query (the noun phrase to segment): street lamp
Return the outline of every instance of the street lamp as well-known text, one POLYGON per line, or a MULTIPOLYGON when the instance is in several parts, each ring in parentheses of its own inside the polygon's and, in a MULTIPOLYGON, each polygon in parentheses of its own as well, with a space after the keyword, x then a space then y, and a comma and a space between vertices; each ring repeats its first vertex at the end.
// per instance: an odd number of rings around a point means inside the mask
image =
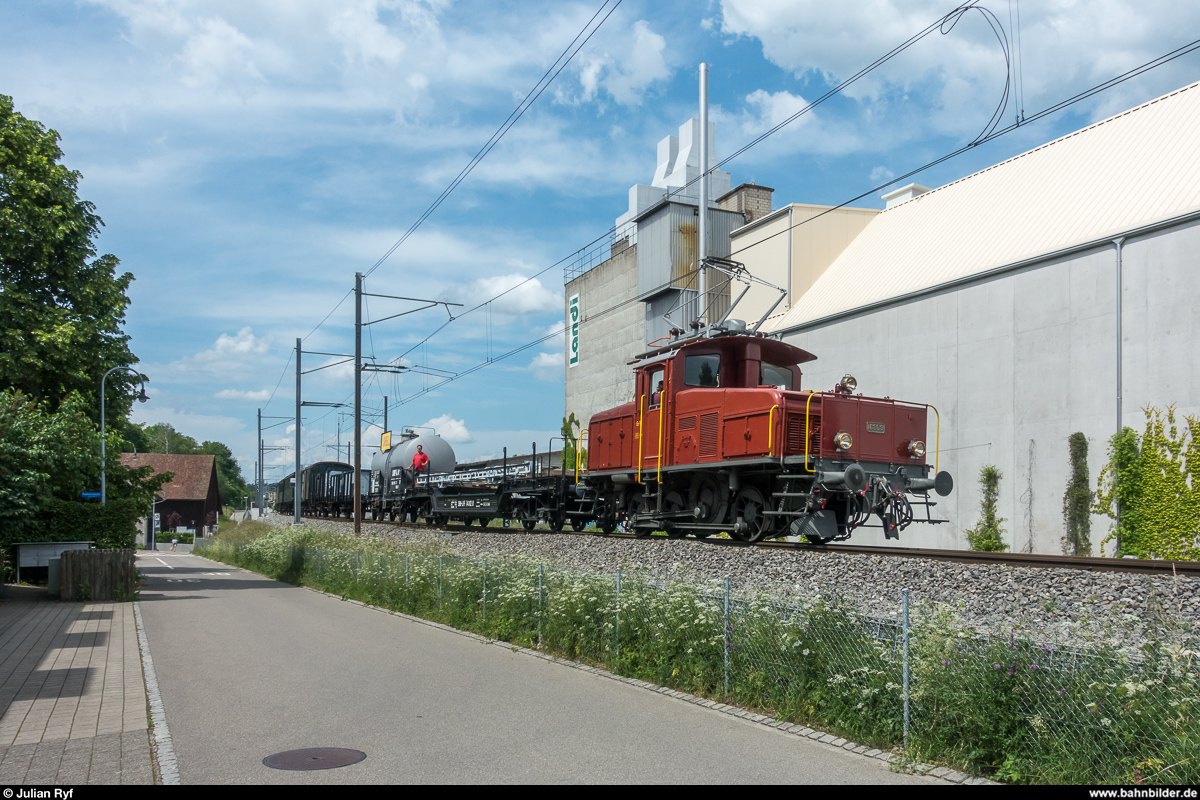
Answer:
POLYGON ((115 371, 124 370, 132 373, 141 380, 141 390, 136 399, 143 403, 149 399, 146 393, 144 382, 140 377, 140 373, 130 367, 119 366, 110 369, 102 376, 101 400, 101 453, 102 461, 101 466, 102 470, 101 477, 101 497, 102 505, 106 504, 105 423, 105 382, 108 375, 115 371))

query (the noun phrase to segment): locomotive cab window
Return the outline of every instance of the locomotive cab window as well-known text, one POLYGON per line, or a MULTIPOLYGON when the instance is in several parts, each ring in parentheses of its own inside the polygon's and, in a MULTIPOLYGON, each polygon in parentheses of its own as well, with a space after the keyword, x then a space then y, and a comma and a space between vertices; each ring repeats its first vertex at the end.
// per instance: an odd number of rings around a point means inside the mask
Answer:
POLYGON ((786 390, 793 390, 793 375, 792 370, 788 367, 777 366, 764 361, 765 362, 761 362, 760 371, 759 385, 781 386, 786 390))
POLYGON ((649 408, 657 408, 661 405, 664 386, 664 371, 661 367, 649 372, 649 380, 647 386, 650 393, 649 408))
POLYGON ((702 355, 689 356, 685 357, 685 384, 689 386, 715 388, 720 387, 720 354, 706 354, 702 355))

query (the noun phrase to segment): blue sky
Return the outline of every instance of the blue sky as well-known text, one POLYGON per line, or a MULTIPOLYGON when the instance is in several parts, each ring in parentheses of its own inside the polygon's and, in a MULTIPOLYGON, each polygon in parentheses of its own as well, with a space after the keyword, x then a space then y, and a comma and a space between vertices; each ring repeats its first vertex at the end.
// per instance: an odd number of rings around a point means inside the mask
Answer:
MULTIPOLYGON (((66 163, 83 174, 80 191, 107 223, 98 245, 136 276, 126 325, 153 399, 134 410, 138 421, 167 421, 191 436, 229 443, 250 477, 256 407, 273 416, 292 414, 294 375, 287 363, 297 335, 310 351, 353 352, 353 305, 349 300, 316 326, 455 176, 600 6, 599 2, 516 3, 384 0, 14 0, 0 5, 0 93, 12 96, 18 110, 60 132, 66 163)), ((807 0, 727 0, 689 3, 624 0, 584 49, 459 189, 367 281, 367 292, 443 299, 474 306, 536 274, 607 231, 626 206, 627 187, 653 177, 656 143, 697 112, 697 64, 707 61, 718 156, 722 158, 952 9, 947 2, 877 0, 849 5, 807 0)), ((736 185, 749 180, 776 188, 775 202, 840 203, 974 140, 998 103, 1010 68, 983 15, 973 11, 945 35, 935 33, 823 106, 725 166, 736 185)), ((1020 13, 1021 98, 1030 114, 1190 41, 1200 29, 1200 7, 1189 3, 1049 0, 1039 3, 985 2, 1006 31, 1020 13)), ((455 445, 461 459, 545 445, 563 416, 562 341, 559 336, 426 394, 424 376, 382 377, 366 388, 364 406, 377 409, 385 392, 392 398, 391 427, 431 424, 455 445)), ((450 326, 408 354, 406 362, 459 372, 561 328, 563 275, 556 267, 450 326)), ((1200 78, 1200 56, 1193 54, 916 176, 915 181, 936 187, 1200 78)), ((363 347, 383 360, 408 352, 447 318, 435 308, 372 327, 363 347)), ((334 456, 339 412, 307 410, 304 460, 334 456)), ((305 397, 334 403, 352 396, 352 370, 340 365, 305 377, 305 397)), ((412 305, 371 299, 369 319, 405 310, 412 305)), ((288 425, 268 433, 268 444, 291 445, 288 425)), ((267 462, 291 463, 292 452, 269 452, 267 462)), ((875 192, 857 205, 882 206, 875 192)), ((330 360, 309 355, 306 367, 330 360)))

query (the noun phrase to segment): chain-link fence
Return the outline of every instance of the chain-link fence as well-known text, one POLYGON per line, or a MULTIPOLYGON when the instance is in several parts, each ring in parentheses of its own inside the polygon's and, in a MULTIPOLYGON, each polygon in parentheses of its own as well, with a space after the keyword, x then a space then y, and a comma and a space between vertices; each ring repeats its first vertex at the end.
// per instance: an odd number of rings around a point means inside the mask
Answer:
POLYGON ((424 553, 369 552, 272 544, 226 545, 216 541, 197 551, 208 557, 520 645, 595 664, 618 673, 819 728, 880 749, 903 748, 910 756, 1017 781, 1064 783, 1143 782, 1148 784, 1200 782, 1200 667, 1192 640, 1168 625, 1142 631, 1137 647, 1068 647, 1013 632, 985 634, 965 626, 946 605, 904 596, 875 616, 855 611, 828 594, 782 599, 732 590, 728 580, 716 585, 661 584, 617 571, 605 576, 566 573, 521 559, 474 559, 424 553))

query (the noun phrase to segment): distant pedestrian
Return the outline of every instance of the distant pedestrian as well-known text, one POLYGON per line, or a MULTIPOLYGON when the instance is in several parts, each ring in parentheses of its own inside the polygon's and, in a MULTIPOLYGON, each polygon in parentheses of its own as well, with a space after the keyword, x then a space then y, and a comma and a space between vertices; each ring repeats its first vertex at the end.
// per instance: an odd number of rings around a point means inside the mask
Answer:
POLYGON ((172 551, 176 551, 178 542, 178 538, 177 537, 173 537, 171 541, 172 545, 172 551))

